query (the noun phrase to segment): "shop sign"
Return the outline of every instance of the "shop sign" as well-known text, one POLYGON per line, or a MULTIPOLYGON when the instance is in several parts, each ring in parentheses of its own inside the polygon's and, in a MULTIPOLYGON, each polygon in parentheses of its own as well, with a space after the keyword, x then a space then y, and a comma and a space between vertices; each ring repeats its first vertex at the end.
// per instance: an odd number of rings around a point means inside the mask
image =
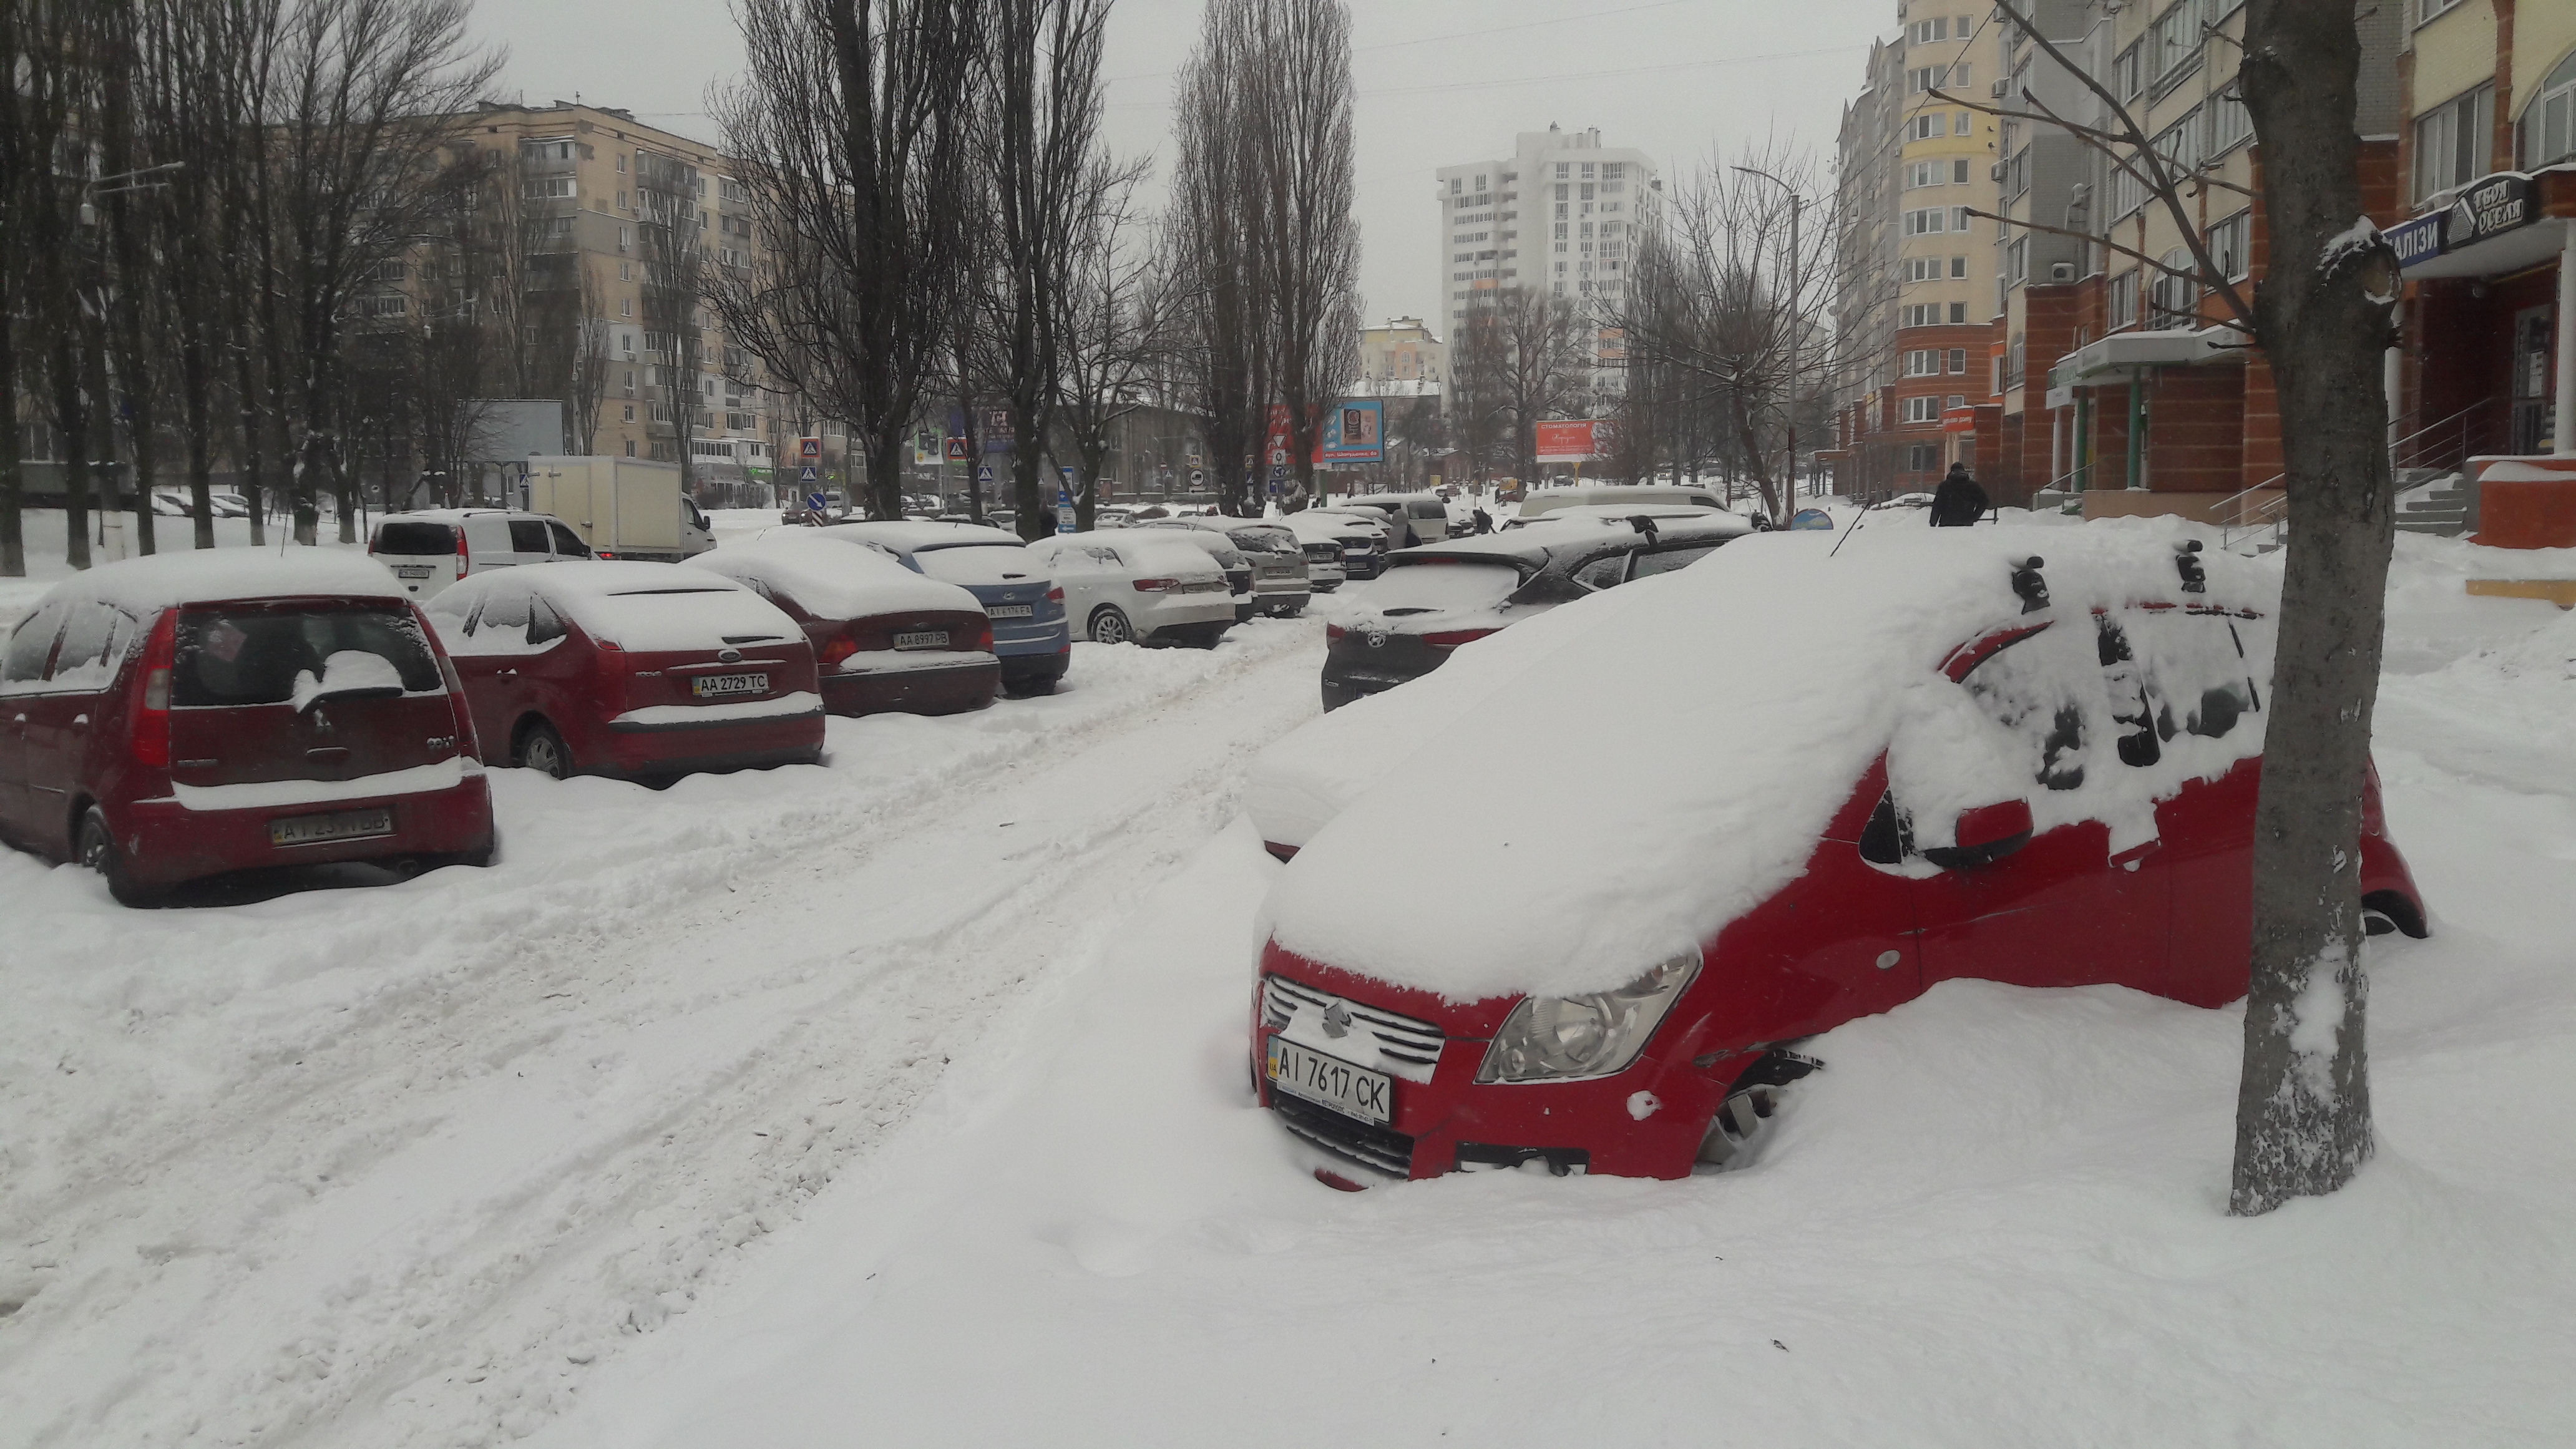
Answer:
POLYGON ((1942 431, 1950 433, 1975 432, 1976 414, 1973 405, 1954 408, 1945 408, 1941 415, 1940 424, 1942 431))
POLYGON ((2446 211, 2418 217, 2391 228, 2384 233, 2402 268, 2440 255, 2445 249, 2445 229, 2450 213, 2446 211))
POLYGON ((2450 208, 2445 247, 2451 251, 2527 224, 2537 217, 2531 178, 2517 174, 2500 174, 2472 184, 2450 208))

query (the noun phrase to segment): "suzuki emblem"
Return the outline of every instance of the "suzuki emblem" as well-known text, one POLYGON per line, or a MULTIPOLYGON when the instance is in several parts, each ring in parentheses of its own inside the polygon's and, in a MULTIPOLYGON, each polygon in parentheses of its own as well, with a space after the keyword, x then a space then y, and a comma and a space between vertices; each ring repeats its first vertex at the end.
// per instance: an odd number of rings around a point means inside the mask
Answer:
POLYGON ((1324 1032, 1328 1037, 1339 1039, 1348 1035, 1352 1027, 1353 1015, 1345 1003, 1335 1002, 1326 1008, 1321 1020, 1324 1032))

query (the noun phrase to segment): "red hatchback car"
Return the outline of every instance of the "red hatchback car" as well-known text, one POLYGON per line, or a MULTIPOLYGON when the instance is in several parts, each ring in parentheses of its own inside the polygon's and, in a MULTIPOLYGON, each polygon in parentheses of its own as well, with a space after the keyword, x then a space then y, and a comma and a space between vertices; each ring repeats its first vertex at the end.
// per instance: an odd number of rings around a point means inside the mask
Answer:
POLYGON ((822 698, 828 712, 849 717, 892 711, 937 715, 982 709, 1001 691, 1001 662, 993 652, 994 630, 983 604, 964 587, 912 572, 891 554, 857 540, 783 527, 754 538, 725 544, 689 559, 685 564, 743 583, 796 621, 816 652, 822 698))
POLYGON ((0 835, 52 859, 75 858, 104 873, 117 899, 139 904, 189 880, 252 868, 353 861, 486 864, 495 840, 489 796, 454 670, 389 571, 362 556, 301 548, 281 555, 247 549, 168 554, 108 564, 52 588, 14 632, 0 661, 0 835))
POLYGON ((460 671, 487 762, 525 766, 562 778, 578 773, 644 778, 818 761, 825 737, 813 651, 794 622, 752 591, 724 577, 675 565, 621 560, 536 564, 472 575, 440 594, 427 610, 460 671))
MULTIPOLYGON (((2122 530, 1914 530, 1828 553, 1832 538, 1783 533, 1737 544, 1686 570, 1608 593, 1461 651, 1460 665, 1312 725, 1439 742, 1367 782, 1288 861, 1273 892, 1250 1027, 1260 1098, 1340 1183, 1517 1165, 1670 1178, 1736 1157, 1770 1115, 1781 1086, 1815 1067, 1796 1043, 1960 977, 2039 987, 2113 984, 2214 1008, 2245 993, 2249 960, 2253 823, 2272 659, 2278 568, 2122 530), (1648 755, 1572 758, 1535 770, 1526 750, 1576 738, 1586 720, 1659 745, 1648 755)), ((2382 822, 2375 777, 2367 779, 2358 875, 2369 931, 2426 932, 2420 894, 2382 822)))

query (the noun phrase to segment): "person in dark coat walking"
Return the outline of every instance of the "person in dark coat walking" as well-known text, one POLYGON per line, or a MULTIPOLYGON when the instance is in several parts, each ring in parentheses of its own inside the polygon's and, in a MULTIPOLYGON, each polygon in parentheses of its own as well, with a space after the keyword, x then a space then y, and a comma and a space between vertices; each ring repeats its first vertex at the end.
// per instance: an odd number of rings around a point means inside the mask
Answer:
POLYGON ((1989 498, 1963 463, 1953 463, 1935 492, 1930 511, 1930 526, 1969 526, 1974 524, 1989 510, 1989 498))
POLYGON ((1472 510, 1473 532, 1478 535, 1489 534, 1492 530, 1492 518, 1480 504, 1472 510))

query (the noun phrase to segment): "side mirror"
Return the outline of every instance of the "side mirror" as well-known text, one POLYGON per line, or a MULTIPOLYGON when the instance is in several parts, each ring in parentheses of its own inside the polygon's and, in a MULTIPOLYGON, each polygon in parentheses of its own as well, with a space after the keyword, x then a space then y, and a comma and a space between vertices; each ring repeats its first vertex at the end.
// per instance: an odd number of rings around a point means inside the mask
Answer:
POLYGON ((2028 802, 2016 799, 1971 809, 1960 816, 1953 846, 1924 848, 1923 858, 1946 870, 1962 870, 1987 865, 2023 847, 2032 837, 2034 826, 2028 802))

